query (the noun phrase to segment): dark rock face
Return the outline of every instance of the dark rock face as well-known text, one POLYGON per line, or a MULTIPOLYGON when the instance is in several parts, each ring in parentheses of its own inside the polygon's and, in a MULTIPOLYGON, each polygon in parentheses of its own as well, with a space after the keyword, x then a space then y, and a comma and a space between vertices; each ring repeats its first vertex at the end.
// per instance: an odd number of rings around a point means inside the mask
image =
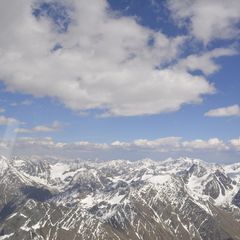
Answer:
POLYGON ((12 214, 16 209, 16 204, 15 206, 14 202, 10 202, 8 203, 1 209, 0 214, 0 221, 2 221, 12 214))
POLYGON ((191 177, 193 175, 199 177, 200 177, 204 176, 207 172, 207 171, 203 166, 195 164, 193 164, 188 171, 188 173, 191 177))
POLYGON ((221 195, 225 195, 226 190, 231 190, 233 189, 233 185, 235 185, 235 183, 231 178, 227 176, 223 173, 218 170, 213 174, 212 175, 211 180, 207 183, 205 188, 204 190, 204 194, 211 196, 214 199, 218 198, 220 194, 221 195))
POLYGON ((215 179, 214 179, 210 181, 206 184, 206 186, 204 190, 204 194, 207 195, 211 196, 214 200, 215 199, 220 195, 221 188, 220 188, 217 180, 215 179))
POLYGON ((53 196, 51 192, 49 190, 42 188, 35 187, 31 186, 25 186, 21 188, 22 193, 24 194, 27 199, 32 199, 36 201, 42 202, 46 201, 52 197, 53 196))
POLYGON ((229 208, 214 203, 219 197, 223 197, 236 188, 236 182, 220 169, 209 169, 206 164, 174 161, 169 169, 166 163, 142 162, 132 163, 121 161, 99 164, 81 165, 77 167, 64 169, 62 173, 62 179, 69 179, 66 181, 58 180, 61 185, 56 190, 56 180, 51 174, 53 168, 50 164, 38 162, 25 162, 16 168, 13 163, 0 177, 0 239, 17 240, 122 240, 130 239, 137 240, 201 240, 223 240, 240 238, 240 224, 237 220, 240 216, 240 189, 229 203, 229 208))
POLYGON ((49 172, 50 167, 49 164, 45 161, 37 160, 35 161, 29 161, 22 165, 19 169, 28 174, 32 176, 37 176, 46 177, 46 178, 48 177, 50 173, 49 172))
POLYGON ((229 177, 224 174, 218 170, 215 173, 216 176, 221 184, 222 186, 223 184, 224 189, 231 189, 233 188, 232 183, 233 185, 233 180, 229 177))
POLYGON ((240 208, 240 189, 238 192, 234 197, 232 201, 232 203, 236 206, 240 208))

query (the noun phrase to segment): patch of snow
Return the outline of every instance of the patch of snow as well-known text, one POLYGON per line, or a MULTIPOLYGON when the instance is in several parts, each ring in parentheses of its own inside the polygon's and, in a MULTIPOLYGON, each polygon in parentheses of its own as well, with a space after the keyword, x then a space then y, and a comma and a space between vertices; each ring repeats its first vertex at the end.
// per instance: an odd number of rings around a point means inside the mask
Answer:
POLYGON ((9 238, 15 234, 13 233, 10 234, 1 236, 0 235, 0 240, 4 240, 9 238))
POLYGON ((66 172, 70 170, 70 166, 67 164, 61 163, 57 163, 53 165, 52 164, 50 169, 51 173, 51 177, 52 179, 56 179, 60 178, 62 180, 66 177, 63 175, 65 171, 66 172))
POLYGON ((123 195, 114 195, 112 198, 108 199, 108 203, 112 204, 110 205, 118 204, 122 201, 125 196, 123 195))
POLYGON ((170 179, 171 181, 171 175, 167 174, 163 174, 165 175, 158 175, 149 177, 151 178, 145 179, 149 182, 155 184, 161 185, 169 181, 170 179))
POLYGON ((34 230, 42 228, 41 227, 39 222, 34 225, 32 227, 34 230))
POLYGON ((7 218, 8 220, 16 216, 18 214, 16 213, 13 214, 9 217, 7 218))
POLYGON ((6 158, 2 156, 0 159, 0 176, 3 175, 8 168, 9 166, 6 158))
POLYGON ((239 189, 240 188, 236 185, 234 185, 232 190, 226 189, 225 190, 225 195, 220 194, 216 200, 215 198, 215 204, 218 206, 222 206, 231 204, 232 202, 233 197, 236 195, 239 189))
POLYGON ((14 160, 14 166, 16 167, 20 167, 24 165, 25 163, 25 161, 23 160, 14 160))
POLYGON ((89 208, 95 205, 95 201, 93 196, 92 195, 88 195, 83 199, 82 198, 81 203, 84 207, 89 208))
POLYGON ((240 163, 234 163, 236 164, 227 165, 223 166, 224 169, 226 174, 231 178, 236 181, 236 182, 240 184, 240 163))

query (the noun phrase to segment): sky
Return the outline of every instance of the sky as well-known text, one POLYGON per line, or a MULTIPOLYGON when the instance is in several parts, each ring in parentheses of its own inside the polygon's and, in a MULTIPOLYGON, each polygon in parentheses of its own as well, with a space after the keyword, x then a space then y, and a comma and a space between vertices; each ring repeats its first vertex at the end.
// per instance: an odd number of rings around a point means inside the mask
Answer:
POLYGON ((240 70, 239 66, 240 60, 240 0, 118 0, 89 0, 1 0, 0 5, 0 117, 0 153, 9 156, 15 155, 46 158, 85 159, 131 159, 151 158, 161 160, 170 157, 190 156, 212 162, 227 163, 240 162, 240 70))

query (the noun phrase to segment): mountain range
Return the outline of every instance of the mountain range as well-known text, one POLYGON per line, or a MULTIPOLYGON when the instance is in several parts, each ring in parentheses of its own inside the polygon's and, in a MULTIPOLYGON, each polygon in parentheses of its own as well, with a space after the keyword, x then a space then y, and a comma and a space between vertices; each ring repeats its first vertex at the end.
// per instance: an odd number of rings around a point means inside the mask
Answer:
POLYGON ((58 161, 54 160, 28 159, 17 157, 9 159, 3 156, 0 159, 0 240, 153 240, 221 240, 240 239, 240 163, 225 165, 208 163, 198 159, 182 158, 174 159, 170 158, 164 161, 155 161, 148 159, 137 161, 116 160, 103 162, 58 161))

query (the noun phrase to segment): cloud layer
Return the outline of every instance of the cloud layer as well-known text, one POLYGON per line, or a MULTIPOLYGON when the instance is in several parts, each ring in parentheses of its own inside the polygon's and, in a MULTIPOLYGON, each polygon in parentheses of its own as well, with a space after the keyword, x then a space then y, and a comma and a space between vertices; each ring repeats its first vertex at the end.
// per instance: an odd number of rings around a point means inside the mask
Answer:
POLYGON ((235 162, 239 161, 240 153, 240 142, 239 138, 228 140, 230 141, 224 141, 217 138, 213 138, 206 140, 198 139, 187 141, 179 137, 168 137, 151 140, 145 139, 140 139, 130 142, 115 141, 111 143, 94 143, 86 141, 73 142, 69 143, 63 142, 57 142, 48 137, 44 138, 39 138, 25 137, 16 139, 15 141, 3 140, 0 145, 0 150, 1 154, 6 154, 6 151, 9 155, 34 156, 39 156, 42 158, 61 158, 69 160, 70 159, 80 159, 85 160, 90 159, 92 160, 96 158, 103 160, 107 160, 120 158, 125 159, 134 160, 142 158, 149 157, 159 160, 172 156, 174 157, 187 156, 201 158, 207 161, 224 162, 235 162))

